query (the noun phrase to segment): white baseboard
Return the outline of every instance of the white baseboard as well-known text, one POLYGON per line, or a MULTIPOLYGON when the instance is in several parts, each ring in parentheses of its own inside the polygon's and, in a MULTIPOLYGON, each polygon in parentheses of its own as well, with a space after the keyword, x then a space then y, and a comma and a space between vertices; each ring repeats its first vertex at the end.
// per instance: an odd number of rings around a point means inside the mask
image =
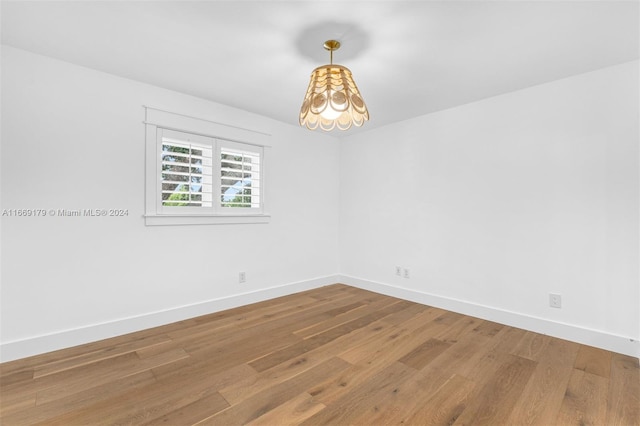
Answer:
POLYGON ((405 288, 349 276, 340 275, 340 282, 355 287, 419 303, 444 309, 495 322, 583 344, 600 348, 635 357, 640 358, 640 343, 637 338, 616 335, 601 331, 535 317, 460 300, 448 298, 405 288))
POLYGON ((344 275, 332 275, 206 301, 199 303, 98 324, 94 324, 33 337, 0 343, 0 363, 92 342, 232 308, 337 283, 342 283, 367 290, 496 322, 528 330, 640 358, 640 343, 637 339, 535 317, 417 291, 405 288, 344 275))
POLYGON ((339 282, 339 276, 332 275, 249 292, 159 311, 97 324, 93 324, 67 330, 6 342, 0 343, 0 363, 92 342, 171 323, 207 314, 295 293, 332 284, 339 282))

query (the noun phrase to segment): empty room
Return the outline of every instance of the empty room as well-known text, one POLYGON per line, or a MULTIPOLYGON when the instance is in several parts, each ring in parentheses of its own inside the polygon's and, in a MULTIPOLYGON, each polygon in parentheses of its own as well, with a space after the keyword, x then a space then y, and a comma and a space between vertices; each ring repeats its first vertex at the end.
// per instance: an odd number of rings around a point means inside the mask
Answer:
POLYGON ((1 0, 1 138, 0 425, 393 425, 640 425, 640 1, 13 1, 1 0))

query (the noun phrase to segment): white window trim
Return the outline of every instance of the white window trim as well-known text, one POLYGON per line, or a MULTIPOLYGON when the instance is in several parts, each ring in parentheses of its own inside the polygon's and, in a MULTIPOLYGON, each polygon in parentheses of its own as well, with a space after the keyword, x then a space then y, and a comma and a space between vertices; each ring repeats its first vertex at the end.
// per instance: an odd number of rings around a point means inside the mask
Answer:
POLYGON ((251 130, 226 125, 153 108, 146 107, 145 133, 145 152, 145 188, 146 192, 145 207, 145 226, 178 225, 244 224, 260 224, 269 223, 270 215, 267 209, 268 191, 266 183, 267 154, 269 146, 255 141, 264 142, 269 135, 251 130), (227 142, 260 147, 262 151, 261 172, 262 184, 261 193, 261 212, 248 212, 244 209, 223 208, 212 213, 186 212, 175 213, 163 211, 160 204, 159 188, 160 182, 160 161, 161 149, 158 148, 158 139, 159 129, 163 129, 182 132, 203 137, 221 140, 223 145, 227 142))

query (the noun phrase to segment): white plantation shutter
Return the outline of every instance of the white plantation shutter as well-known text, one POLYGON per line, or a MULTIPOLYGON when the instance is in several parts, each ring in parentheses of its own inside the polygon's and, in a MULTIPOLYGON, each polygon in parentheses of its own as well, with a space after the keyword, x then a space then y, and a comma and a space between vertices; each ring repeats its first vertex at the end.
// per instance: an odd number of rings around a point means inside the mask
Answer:
POLYGON ((207 145, 187 143, 166 138, 163 138, 161 159, 162 167, 161 183, 162 187, 162 206, 182 206, 213 207, 213 147, 207 145))
POLYGON ((263 147, 251 145, 166 129, 158 129, 157 149, 159 153, 157 169, 158 177, 158 210, 160 214, 177 215, 223 215, 261 214, 263 207, 263 167, 263 147))
POLYGON ((261 205, 261 189, 262 185, 261 170, 261 163, 262 155, 260 148, 251 146, 243 147, 236 143, 222 142, 220 149, 220 199, 221 207, 228 208, 260 209, 261 205))

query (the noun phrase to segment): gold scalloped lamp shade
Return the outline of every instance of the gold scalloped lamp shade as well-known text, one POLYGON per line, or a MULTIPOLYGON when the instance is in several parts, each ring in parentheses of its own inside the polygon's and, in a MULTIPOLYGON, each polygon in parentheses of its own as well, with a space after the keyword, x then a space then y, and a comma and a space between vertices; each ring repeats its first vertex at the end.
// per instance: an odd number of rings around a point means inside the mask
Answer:
POLYGON ((310 82, 301 108, 299 122, 311 130, 319 128, 328 132, 336 128, 340 130, 348 130, 352 125, 361 126, 369 119, 367 108, 354 81, 350 70, 340 65, 326 65, 315 69, 312 74, 310 82))
MULTIPOLYGON (((346 130, 354 126, 362 126, 369 118, 368 110, 353 79, 351 71, 346 67, 335 64, 319 66, 312 72, 309 85, 300 112, 299 123, 311 130, 319 129, 327 131, 335 129, 346 130)), ((332 52, 339 47, 339 42, 333 41, 327 41, 324 47, 332 52)))

